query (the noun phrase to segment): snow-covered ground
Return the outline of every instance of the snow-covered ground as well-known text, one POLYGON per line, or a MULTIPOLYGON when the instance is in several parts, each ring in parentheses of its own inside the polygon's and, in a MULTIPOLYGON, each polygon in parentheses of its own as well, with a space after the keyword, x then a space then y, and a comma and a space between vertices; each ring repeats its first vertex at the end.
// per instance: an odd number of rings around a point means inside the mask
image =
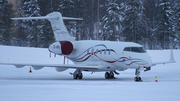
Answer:
MULTIPOLYGON (((32 69, 32 73, 29 72, 30 67, 27 66, 22 68, 17 69, 15 66, 9 65, 0 65, 0 101, 180 101, 180 50, 173 50, 176 63, 161 65, 154 66, 151 71, 145 72, 141 72, 141 77, 144 82, 134 82, 134 74, 135 70, 128 70, 121 72, 120 71, 120 75, 116 75, 117 79, 108 79, 108 80, 104 78, 104 72, 98 72, 91 74, 91 72, 83 72, 83 80, 74 80, 68 72, 74 72, 74 69, 69 69, 63 72, 56 72, 55 68, 46 67, 40 70, 36 70, 32 69), (155 82, 155 78, 157 75, 158 82, 155 82)), ((63 57, 59 56, 54 57, 52 53, 50 59, 48 49, 32 48, 15 47, 7 46, 0 46, 0 62, 14 62, 37 63, 63 63, 63 57)), ((169 60, 170 56, 170 50, 158 50, 154 51, 152 50, 147 51, 151 57, 153 61, 164 61, 169 60)))

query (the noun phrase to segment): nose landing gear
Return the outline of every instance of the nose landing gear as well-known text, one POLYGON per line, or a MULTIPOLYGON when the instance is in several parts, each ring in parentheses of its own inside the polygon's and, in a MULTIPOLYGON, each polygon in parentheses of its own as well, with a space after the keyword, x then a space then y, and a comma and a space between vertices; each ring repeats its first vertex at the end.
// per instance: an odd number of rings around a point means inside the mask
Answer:
POLYGON ((140 68, 137 68, 135 72, 136 77, 134 79, 135 82, 142 82, 142 80, 140 76, 139 78, 140 72, 140 68))
POLYGON ((136 82, 142 82, 141 77, 135 77, 134 80, 136 82))

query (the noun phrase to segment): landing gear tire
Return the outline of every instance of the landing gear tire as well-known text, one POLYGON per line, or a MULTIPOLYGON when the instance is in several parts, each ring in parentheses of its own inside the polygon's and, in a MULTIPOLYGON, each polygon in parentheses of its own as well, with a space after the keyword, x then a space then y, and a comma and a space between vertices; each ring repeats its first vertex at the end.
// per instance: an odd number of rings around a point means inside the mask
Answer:
POLYGON ((82 79, 83 75, 81 72, 78 77, 80 78, 78 79, 82 79))
POLYGON ((82 75, 81 69, 76 69, 76 70, 73 74, 73 78, 76 79, 82 79, 83 77, 83 73, 82 75))
POLYGON ((105 73, 105 78, 108 79, 113 79, 114 78, 114 74, 111 70, 110 73, 108 72, 105 73))
POLYGON ((141 77, 135 77, 134 80, 136 82, 141 82, 141 80, 142 82, 141 77))
POLYGON ((114 78, 114 73, 112 72, 110 72, 110 78, 114 78))
POLYGON ((74 74, 73 77, 75 79, 79 78, 78 77, 78 74, 74 74))
POLYGON ((110 78, 110 75, 107 71, 105 74, 105 78, 108 79, 110 78))

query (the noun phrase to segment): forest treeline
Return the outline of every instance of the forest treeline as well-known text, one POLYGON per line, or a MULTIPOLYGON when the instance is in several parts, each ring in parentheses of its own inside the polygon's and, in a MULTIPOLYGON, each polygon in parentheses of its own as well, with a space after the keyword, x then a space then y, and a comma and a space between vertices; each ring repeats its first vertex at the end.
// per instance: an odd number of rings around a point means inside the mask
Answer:
POLYGON ((83 18, 83 21, 64 21, 67 27, 69 32, 72 36, 76 37, 76 40, 104 40, 117 41, 134 42, 138 43, 142 45, 147 49, 162 49, 179 48, 180 44, 180 0, 20 0, 17 11, 13 11, 13 5, 6 0, 0 0, 0 44, 5 45, 25 46, 32 47, 47 47, 55 41, 52 29, 50 23, 46 20, 31 20, 13 21, 9 18, 16 17, 23 17, 44 16, 52 12, 61 12, 63 16, 72 17, 83 18))

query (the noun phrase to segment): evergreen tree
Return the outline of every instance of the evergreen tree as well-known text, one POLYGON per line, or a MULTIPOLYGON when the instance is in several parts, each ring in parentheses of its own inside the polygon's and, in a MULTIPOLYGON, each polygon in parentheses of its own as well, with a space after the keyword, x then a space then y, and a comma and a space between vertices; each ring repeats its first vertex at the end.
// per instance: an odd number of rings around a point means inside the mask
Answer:
POLYGON ((180 0, 176 0, 174 3, 173 12, 174 10, 173 15, 173 26, 174 36, 173 34, 174 39, 173 48, 178 48, 176 46, 178 43, 180 48, 180 0))
POLYGON ((158 0, 145 0, 144 3, 145 11, 144 11, 146 15, 146 33, 148 48, 151 49, 156 49, 157 47, 156 48, 157 44, 156 34, 155 30, 156 30, 155 22, 157 22, 157 19, 154 18, 156 17, 158 12, 157 11, 158 5, 157 7, 157 3, 156 1, 158 0))
POLYGON ((9 4, 7 0, 1 0, 0 3, 0 44, 7 45, 11 45, 12 31, 12 29, 11 29, 13 25, 12 24, 12 20, 9 18, 13 17, 13 13, 12 6, 13 8, 12 4, 9 4))
POLYGON ((103 39, 105 40, 109 40, 114 41, 118 39, 119 38, 118 36, 120 35, 122 27, 121 24, 122 19, 123 19, 122 15, 123 15, 121 11, 120 12, 120 8, 119 6, 116 2, 116 0, 109 0, 105 1, 107 2, 106 8, 107 6, 106 15, 102 18, 103 20, 103 29, 104 27, 103 35, 103 39))
POLYGON ((145 39, 146 37, 145 35, 146 31, 145 33, 146 29, 145 31, 146 25, 146 19, 145 15, 143 11, 144 11, 143 2, 140 0, 128 0, 125 7, 124 13, 125 15, 123 23, 123 27, 124 27, 123 31, 123 35, 125 39, 125 41, 129 41, 138 43, 143 44, 144 44, 145 39))
MULTIPOLYGON (((40 43, 41 39, 42 31, 43 22, 40 20, 22 20, 24 21, 19 21, 17 24, 17 30, 19 31, 17 31, 19 35, 17 36, 24 36, 24 39, 19 39, 21 40, 25 40, 22 42, 26 44, 23 44, 29 46, 34 47, 38 47, 39 44, 37 43, 40 43), (24 34, 26 35, 21 35, 24 34)), ((37 2, 37 0, 23 0, 23 3, 21 7, 20 6, 18 13, 19 11, 20 16, 24 17, 28 17, 41 16, 40 14, 40 10, 39 6, 37 2)), ((21 42, 20 43, 22 46, 21 42)))
POLYGON ((169 0, 161 0, 158 5, 158 13, 156 17, 157 21, 158 20, 156 24, 156 28, 157 38, 160 43, 162 49, 169 49, 170 43, 169 45, 170 41, 170 36, 173 32, 172 31, 172 21, 171 16, 172 18, 172 11, 173 13, 171 6, 171 4, 169 0))
POLYGON ((56 41, 55 40, 55 39, 52 29, 50 22, 46 20, 43 20, 42 22, 43 24, 41 29, 41 33, 42 33, 39 38, 39 40, 40 40, 38 44, 39 44, 39 47, 48 48, 50 45, 51 44, 56 41))
MULTIPOLYGON (((74 8, 75 6, 75 12, 74 10, 75 14, 75 17, 79 18, 83 18, 84 14, 84 6, 85 0, 76 0, 74 6, 75 4, 74 8)), ((86 36, 86 34, 83 34, 84 30, 84 25, 83 27, 84 22, 83 24, 84 20, 86 19, 83 19, 83 21, 76 21, 77 24, 76 29, 77 29, 75 33, 74 34, 76 35, 72 35, 76 37, 76 40, 83 40, 86 36)))
MULTIPOLYGON (((42 35, 41 33, 40 43, 37 44, 41 45, 38 47, 41 47, 48 48, 50 44, 52 44, 55 40, 53 32, 51 25, 51 23, 47 20, 42 20, 42 27, 41 31, 42 35)), ((45 16, 50 13, 54 11, 59 11, 57 10, 60 3, 60 1, 58 0, 38 0, 38 4, 40 7, 40 14, 43 16, 45 16)))
POLYGON ((74 1, 72 0, 62 0, 60 3, 58 10, 59 11, 64 15, 62 16, 73 16, 74 14, 74 1))
POLYGON ((94 25, 92 25, 94 21, 91 19, 93 19, 92 16, 93 15, 92 12, 92 7, 93 1, 89 0, 83 0, 83 11, 82 9, 83 13, 83 21, 82 30, 83 30, 81 35, 81 39, 83 40, 87 40, 94 39, 93 34, 92 35, 93 31, 92 32, 93 28, 92 26, 94 25))

